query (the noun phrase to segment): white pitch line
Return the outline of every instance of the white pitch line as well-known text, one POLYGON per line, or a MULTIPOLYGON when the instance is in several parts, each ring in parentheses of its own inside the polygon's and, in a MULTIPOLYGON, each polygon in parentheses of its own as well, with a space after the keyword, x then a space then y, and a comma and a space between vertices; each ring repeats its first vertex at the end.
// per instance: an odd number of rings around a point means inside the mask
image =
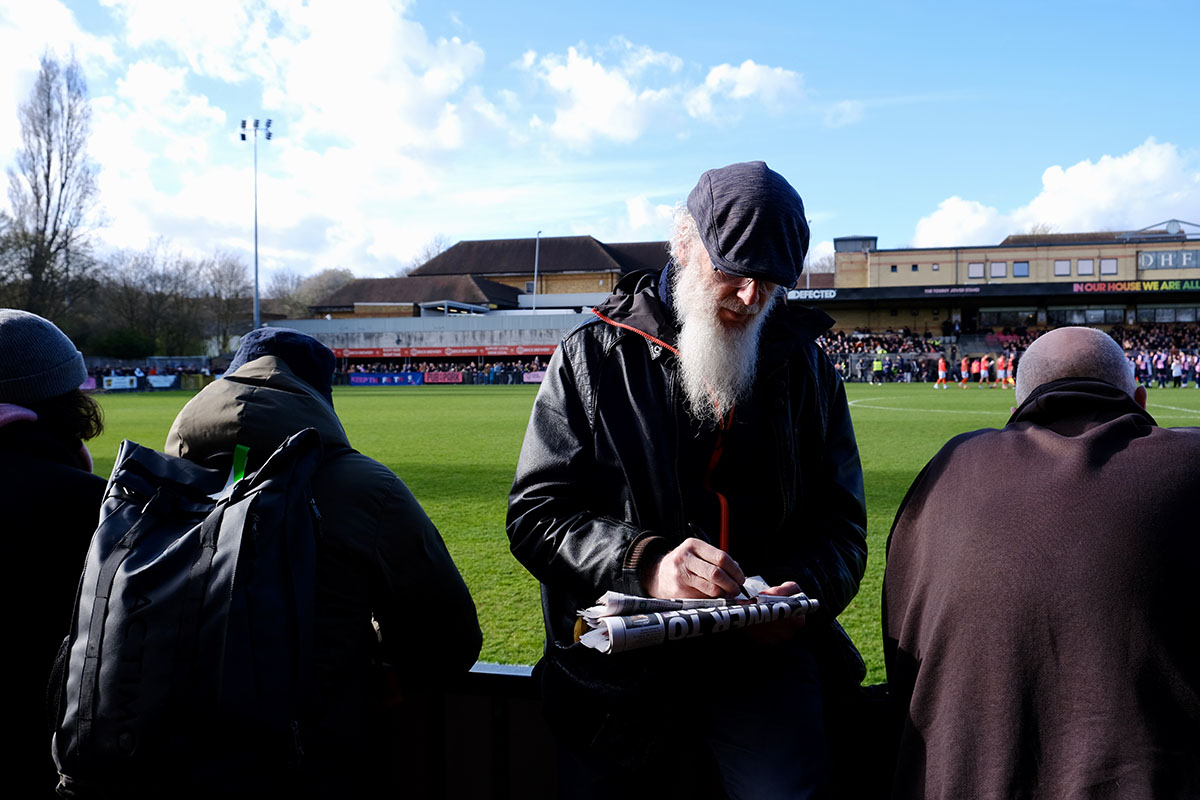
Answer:
POLYGON ((980 415, 1002 414, 1008 417, 1011 412, 1005 411, 994 411, 986 410, 976 411, 953 409, 911 408, 880 406, 867 404, 860 400, 847 401, 849 406, 858 408, 904 412, 929 413, 944 413, 957 414, 980 415))
POLYGON ((1192 409, 1176 407, 1164 404, 1147 402, 1147 408, 1163 408, 1186 413, 1187 414, 1200 416, 1200 411, 1192 409))

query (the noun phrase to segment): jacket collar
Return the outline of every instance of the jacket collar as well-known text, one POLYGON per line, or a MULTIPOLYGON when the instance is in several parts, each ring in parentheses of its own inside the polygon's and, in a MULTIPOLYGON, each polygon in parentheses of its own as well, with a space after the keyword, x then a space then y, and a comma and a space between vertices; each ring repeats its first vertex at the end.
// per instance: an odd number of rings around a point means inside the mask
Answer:
POLYGON ((1123 390, 1107 382, 1090 378, 1064 378, 1037 386, 1010 418, 1009 423, 1028 422, 1044 427, 1049 427, 1058 422, 1068 419, 1078 422, 1099 424, 1130 414, 1144 424, 1153 426, 1157 424, 1151 415, 1123 390))

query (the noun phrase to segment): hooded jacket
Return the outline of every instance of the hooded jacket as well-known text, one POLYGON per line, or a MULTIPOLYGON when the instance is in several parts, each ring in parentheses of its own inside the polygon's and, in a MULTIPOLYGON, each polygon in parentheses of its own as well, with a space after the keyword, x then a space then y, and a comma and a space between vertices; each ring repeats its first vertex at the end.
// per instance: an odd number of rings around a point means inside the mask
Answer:
POLYGON ((861 469, 841 379, 813 340, 832 322, 824 313, 776 308, 763 325, 756 380, 749 400, 738 405, 726 430, 701 429, 684 407, 675 344, 679 328, 669 302, 667 273, 634 273, 625 277, 592 319, 568 333, 553 356, 533 408, 509 500, 508 529, 512 552, 541 583, 547 642, 541 669, 549 715, 555 719, 555 707, 610 701, 615 708, 632 695, 660 690, 664 683, 703 673, 695 656, 728 648, 721 637, 606 657, 573 642, 577 611, 592 604, 608 589, 644 594, 637 572, 644 560, 665 553, 700 530, 715 544, 723 544, 747 575, 761 574, 772 585, 793 579, 822 605, 810 628, 834 618, 854 596, 866 565, 865 518, 861 469))
POLYGON ((883 597, 885 661, 901 732, 894 798, 1179 798, 1200 796, 1200 656, 1194 636, 1200 607, 1194 585, 1200 566, 1200 540, 1195 511, 1200 489, 1200 428, 1163 429, 1124 391, 1103 381, 1071 378, 1043 384, 1015 411, 1004 430, 979 430, 953 438, 919 474, 898 511, 889 540, 883 597))
POLYGON ((318 743, 305 749, 334 773, 365 768, 371 752, 382 744, 370 731, 382 699, 375 691, 369 664, 380 655, 398 671, 406 687, 423 690, 469 669, 478 655, 482 639, 472 599, 433 524, 403 482, 386 466, 352 449, 332 407, 312 386, 296 377, 285 362, 273 355, 254 359, 204 389, 181 410, 168 435, 164 451, 209 466, 228 467, 236 444, 250 447, 249 470, 262 462, 287 436, 307 427, 315 427, 323 443, 324 460, 313 480, 313 495, 323 519, 317 544, 315 665, 318 743), (436 602, 438 614, 411 611, 436 602), (371 623, 373 616, 379 627, 379 640, 371 623))

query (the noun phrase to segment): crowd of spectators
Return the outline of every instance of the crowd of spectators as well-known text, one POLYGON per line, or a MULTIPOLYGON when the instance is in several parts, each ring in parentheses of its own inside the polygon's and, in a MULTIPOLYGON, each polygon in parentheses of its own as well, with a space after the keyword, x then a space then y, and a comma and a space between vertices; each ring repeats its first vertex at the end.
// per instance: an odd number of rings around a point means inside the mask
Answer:
POLYGON ((429 362, 431 361, 413 362, 409 360, 388 360, 368 362, 356 362, 335 376, 335 382, 341 384, 349 383, 349 374, 361 373, 392 374, 408 372, 417 372, 425 374, 446 375, 461 374, 461 384, 489 385, 520 384, 525 382, 525 374, 541 372, 545 366, 540 356, 528 361, 513 360, 507 361, 500 360, 484 363, 472 360, 429 362))
POLYGON ((1200 325, 1193 323, 1177 323, 1173 324, 1159 324, 1134 327, 1114 326, 1110 331, 1110 335, 1127 351, 1139 350, 1148 352, 1162 350, 1169 352, 1174 351, 1193 353, 1200 351, 1200 325))
POLYGON ((920 336, 905 327, 898 331, 888 330, 880 333, 857 329, 848 333, 842 331, 830 332, 817 341, 834 360, 856 354, 883 352, 894 354, 937 354, 943 351, 942 339, 927 332, 920 336))

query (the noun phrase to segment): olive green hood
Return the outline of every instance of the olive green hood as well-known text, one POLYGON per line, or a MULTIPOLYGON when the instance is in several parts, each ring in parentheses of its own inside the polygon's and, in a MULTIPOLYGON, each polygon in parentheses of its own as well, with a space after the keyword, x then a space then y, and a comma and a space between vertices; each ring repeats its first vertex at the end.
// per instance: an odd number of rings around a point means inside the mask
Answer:
POLYGON ((263 356, 248 363, 208 385, 185 405, 170 428, 164 448, 166 453, 202 463, 228 455, 238 444, 250 447, 252 459, 256 453, 265 458, 288 436, 310 426, 317 430, 326 451, 348 447, 346 434, 332 406, 310 385, 296 376, 284 361, 274 356, 263 356))

